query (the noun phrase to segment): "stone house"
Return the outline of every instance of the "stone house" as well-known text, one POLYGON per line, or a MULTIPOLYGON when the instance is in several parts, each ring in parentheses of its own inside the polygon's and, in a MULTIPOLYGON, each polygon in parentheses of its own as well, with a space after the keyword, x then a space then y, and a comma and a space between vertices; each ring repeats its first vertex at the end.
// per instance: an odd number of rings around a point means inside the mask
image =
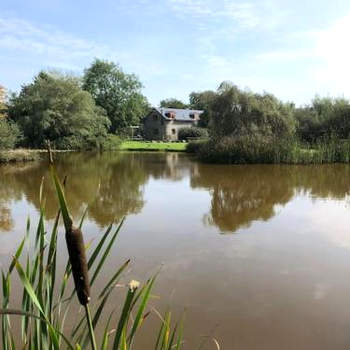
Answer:
POLYGON ((197 125, 203 111, 197 110, 166 108, 161 107, 159 108, 154 108, 143 118, 144 138, 147 140, 178 141, 178 133, 179 129, 192 127, 197 125))

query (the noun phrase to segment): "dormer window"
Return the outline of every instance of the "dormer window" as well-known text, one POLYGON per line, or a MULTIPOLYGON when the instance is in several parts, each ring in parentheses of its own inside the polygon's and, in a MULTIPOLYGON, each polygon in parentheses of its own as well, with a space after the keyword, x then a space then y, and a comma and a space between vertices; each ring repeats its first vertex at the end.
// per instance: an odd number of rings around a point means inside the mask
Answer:
POLYGON ((166 114, 165 112, 165 116, 168 118, 173 119, 175 118, 175 112, 168 112, 166 114))

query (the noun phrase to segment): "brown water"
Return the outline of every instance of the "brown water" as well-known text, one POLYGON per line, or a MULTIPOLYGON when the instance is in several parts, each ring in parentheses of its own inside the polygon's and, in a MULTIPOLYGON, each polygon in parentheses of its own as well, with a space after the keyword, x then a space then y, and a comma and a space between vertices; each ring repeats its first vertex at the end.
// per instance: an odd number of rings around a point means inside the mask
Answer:
MULTIPOLYGON (((97 154, 66 154, 57 163, 58 173, 69 175, 67 184, 68 202, 77 221, 88 204, 90 209, 84 228, 85 240, 96 238, 111 221, 127 216, 126 222, 109 262, 105 278, 129 256, 133 259, 133 267, 126 278, 144 280, 164 264, 155 291, 160 297, 151 303, 161 310, 168 305, 179 315, 186 306, 186 349, 191 349, 202 340, 202 335, 212 335, 221 343, 221 349, 349 349, 350 342, 350 165, 300 166, 276 166, 266 165, 234 166, 201 164, 182 154, 130 153, 97 154)), ((30 214, 34 226, 38 217, 38 195, 41 179, 48 176, 45 164, 41 163, 0 166, 0 263, 5 266, 24 233, 26 217, 30 214)), ((57 210, 49 180, 45 180, 47 201, 46 212, 49 219, 53 219, 57 210)), ((149 349, 151 340, 146 327, 138 343, 138 349, 149 349)), ((60 237, 61 263, 65 263, 66 257, 64 243, 60 237)), ((214 344, 209 342, 207 348, 214 349, 214 344)))

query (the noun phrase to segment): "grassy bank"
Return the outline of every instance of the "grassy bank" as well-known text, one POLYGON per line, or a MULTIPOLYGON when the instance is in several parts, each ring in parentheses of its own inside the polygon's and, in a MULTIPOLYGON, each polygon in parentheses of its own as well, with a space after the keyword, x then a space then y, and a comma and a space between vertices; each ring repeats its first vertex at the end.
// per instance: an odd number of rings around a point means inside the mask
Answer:
POLYGON ((186 143, 178 142, 156 142, 134 141, 126 141, 121 144, 121 150, 145 151, 165 151, 184 152, 186 149, 187 144, 186 143))
MULTIPOLYGON (((39 149, 15 149, 13 150, 0 150, 0 164, 2 163, 23 162, 39 160, 46 151, 47 150, 39 149)), ((53 153, 72 152, 69 150, 54 150, 53 153)))
POLYGON ((17 149, 15 150, 1 150, 0 153, 0 163, 21 162, 32 161, 37 160, 40 158, 40 154, 38 151, 22 149, 17 149))

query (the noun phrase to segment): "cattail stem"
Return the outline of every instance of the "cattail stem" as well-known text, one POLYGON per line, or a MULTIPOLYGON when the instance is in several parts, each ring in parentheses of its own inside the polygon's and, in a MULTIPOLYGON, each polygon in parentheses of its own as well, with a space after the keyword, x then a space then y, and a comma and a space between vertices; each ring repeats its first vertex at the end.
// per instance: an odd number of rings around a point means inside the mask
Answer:
POLYGON ((97 346, 95 337, 94 332, 91 316, 90 310, 88 304, 87 304, 83 307, 85 307, 85 311, 88 325, 90 338, 91 344, 93 350, 97 350, 97 346))

